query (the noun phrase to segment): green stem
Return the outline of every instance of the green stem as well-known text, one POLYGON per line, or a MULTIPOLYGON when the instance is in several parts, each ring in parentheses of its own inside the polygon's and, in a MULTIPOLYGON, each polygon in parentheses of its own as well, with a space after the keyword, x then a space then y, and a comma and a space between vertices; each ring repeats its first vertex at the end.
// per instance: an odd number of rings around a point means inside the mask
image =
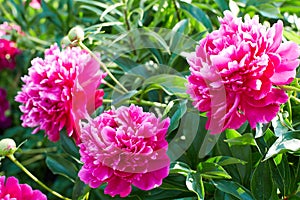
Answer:
MULTIPOLYGON (((136 100, 129 100, 125 102, 130 104, 132 104, 130 103, 136 104, 148 106, 152 106, 164 108, 168 106, 167 105, 162 103, 149 101, 138 99, 134 99, 136 100)), ((103 103, 112 103, 113 101, 114 100, 108 99, 103 99, 103 103)))
POLYGON ((284 85, 285 86, 280 86, 280 88, 287 90, 293 91, 300 92, 300 88, 294 86, 290 86, 284 85))
POLYGON ((291 96, 289 97, 297 103, 300 103, 300 99, 297 98, 293 96, 291 96))
POLYGON ((33 180, 37 183, 42 187, 48 191, 52 194, 61 199, 68 200, 72 200, 68 198, 63 196, 55 191, 54 191, 50 188, 48 187, 37 178, 29 171, 15 158, 13 154, 9 154, 11 155, 7 155, 8 158, 22 170, 33 180))
POLYGON ((91 50, 82 43, 82 41, 79 41, 79 45, 85 50, 89 52, 92 57, 97 61, 104 70, 117 85, 126 93, 129 91, 115 78, 113 74, 111 74, 111 73, 104 63, 102 62, 101 61, 91 50))

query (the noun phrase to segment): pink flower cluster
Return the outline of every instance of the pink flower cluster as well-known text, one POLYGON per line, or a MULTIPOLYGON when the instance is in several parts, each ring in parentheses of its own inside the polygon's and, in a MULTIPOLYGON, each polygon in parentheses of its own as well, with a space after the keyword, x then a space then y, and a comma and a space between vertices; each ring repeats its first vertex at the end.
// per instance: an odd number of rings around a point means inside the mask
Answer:
POLYGON ((41 0, 32 0, 29 5, 33 8, 36 9, 40 9, 41 7, 41 0))
POLYGON ((37 190, 32 190, 32 189, 29 185, 25 184, 19 184, 18 180, 14 177, 8 177, 6 180, 5 176, 0 176, 0 199, 3 200, 47 200, 47 197, 41 191, 37 190))
POLYGON ((248 15, 244 17, 244 22, 239 18, 235 17, 231 12, 225 10, 223 19, 219 19, 221 25, 219 30, 214 31, 201 40, 196 48, 196 52, 187 58, 190 68, 191 74, 188 78, 187 92, 194 101, 194 106, 200 111, 207 112, 208 120, 206 127, 213 133, 219 133, 228 128, 238 128, 247 120, 252 128, 255 128, 257 123, 266 123, 272 120, 276 115, 279 110, 281 104, 285 103, 288 99, 287 94, 279 86, 291 83, 296 74, 296 67, 300 64, 298 59, 300 52, 298 45, 292 42, 282 42, 283 23, 279 21, 269 28, 259 23, 259 19, 257 15, 251 19, 248 15))
POLYGON ((15 42, 10 40, 10 36, 12 33, 12 31, 16 31, 18 35, 19 34, 22 35, 24 34, 21 30, 20 26, 14 24, 10 24, 7 22, 2 23, 4 24, 0 24, 0 70, 6 68, 10 69, 14 69, 16 65, 15 57, 22 52, 17 48, 17 47, 15 42))
POLYGON ((170 160, 166 153, 168 144, 165 138, 170 122, 169 118, 162 120, 156 117, 153 113, 143 112, 142 108, 134 105, 128 107, 122 107, 104 112, 88 123, 83 126, 80 148, 81 159, 83 165, 78 175, 83 182, 90 185, 90 187, 97 188, 103 183, 108 182, 104 192, 112 196, 119 195, 122 197, 128 196, 131 191, 131 184, 143 190, 149 190, 161 185, 163 179, 168 176, 170 160))
POLYGON ((97 89, 104 75, 101 71, 99 65, 95 59, 90 56, 90 54, 78 47, 68 48, 61 51, 56 44, 45 51, 45 58, 36 58, 31 61, 32 66, 28 69, 28 74, 21 78, 24 83, 21 90, 15 98, 16 101, 22 103, 19 108, 23 114, 21 117, 23 127, 36 127, 33 133, 43 130, 51 141, 58 141, 60 137, 59 133, 65 126, 68 135, 73 137, 78 144, 79 140, 79 132, 80 128, 79 123, 80 119, 87 117, 89 113, 95 110, 95 105, 100 106, 102 103, 103 91, 97 89))
POLYGON ((1 88, 0 89, 0 129, 3 128, 5 128, 9 126, 11 122, 11 119, 6 116, 5 114, 6 110, 10 109, 9 108, 9 103, 7 99, 6 98, 6 93, 5 89, 1 88))

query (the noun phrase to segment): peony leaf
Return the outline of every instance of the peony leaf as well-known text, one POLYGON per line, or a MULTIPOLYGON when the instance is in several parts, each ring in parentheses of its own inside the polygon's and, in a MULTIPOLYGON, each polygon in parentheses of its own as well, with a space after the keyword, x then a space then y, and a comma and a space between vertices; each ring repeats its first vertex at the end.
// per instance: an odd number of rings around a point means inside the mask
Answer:
POLYGON ((214 156, 216 157, 212 157, 206 160, 205 162, 210 163, 215 163, 221 166, 224 166, 234 164, 240 164, 244 165, 248 162, 232 157, 228 156, 214 156))
POLYGON ((206 14, 205 12, 204 12, 199 8, 191 4, 190 4, 180 1, 179 3, 181 8, 186 11, 194 18, 198 21, 202 23, 208 30, 210 32, 211 32, 213 28, 212 29, 212 24, 209 18, 206 14))
POLYGON ((200 200, 204 200, 205 193, 204 189, 204 185, 202 179, 202 175, 201 177, 200 173, 189 173, 186 179, 186 185, 189 190, 193 192, 197 195, 197 199, 200 200))
POLYGON ((189 172, 190 174, 192 171, 188 164, 182 162, 176 161, 178 162, 172 162, 170 165, 170 172, 169 172, 170 174, 174 173, 181 174, 187 176, 189 172))
POLYGON ((229 145, 251 145, 256 146, 256 143, 254 138, 252 134, 253 133, 248 133, 244 134, 240 136, 233 138, 225 140, 225 142, 229 143, 229 145))
POLYGON ((266 160, 278 154, 286 152, 295 153, 300 151, 300 132, 299 130, 297 131, 291 131, 284 134, 279 137, 273 144, 269 149, 266 155, 264 160, 266 160))
POLYGON ((231 177, 226 171, 223 167, 215 163, 200 162, 198 165, 197 170, 198 171, 200 172, 202 177, 204 178, 211 179, 215 179, 219 178, 221 179, 225 178, 227 179, 231 179, 231 177))
POLYGON ((254 200, 254 198, 249 190, 247 189, 243 186, 238 183, 233 181, 221 180, 213 180, 212 182, 215 186, 217 188, 222 191, 226 193, 234 196, 239 199, 244 200, 254 200))
POLYGON ((59 155, 52 154, 48 154, 46 159, 46 163, 48 167, 53 173, 54 174, 58 174, 63 176, 67 178, 73 182, 75 182, 75 178, 76 180, 78 170, 76 166, 70 161, 64 158, 63 156, 59 155))
POLYGON ((262 199, 260 200, 267 199, 271 199, 272 193, 272 192, 274 185, 272 178, 272 172, 270 168, 269 162, 260 162, 259 164, 254 171, 252 176, 251 183, 251 190, 256 199, 262 199))

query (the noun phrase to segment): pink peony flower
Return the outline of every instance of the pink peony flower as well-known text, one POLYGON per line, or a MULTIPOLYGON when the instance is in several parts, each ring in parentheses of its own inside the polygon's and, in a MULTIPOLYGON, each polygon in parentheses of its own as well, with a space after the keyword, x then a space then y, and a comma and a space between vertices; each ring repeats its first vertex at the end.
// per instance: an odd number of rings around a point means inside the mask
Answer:
POLYGON ((37 200, 46 200, 47 198, 41 191, 37 190, 32 190, 32 189, 29 185, 25 184, 19 184, 18 180, 14 177, 8 177, 5 181, 5 176, 0 176, 0 199, 3 200, 8 200, 12 199, 21 200, 28 200, 32 199, 37 200))
POLYGON ((14 69, 16 65, 15 57, 21 53, 21 51, 16 47, 16 43, 5 39, 0 39, 0 70, 5 69, 3 68, 14 69))
POLYGON ((168 145, 165 136, 170 123, 169 118, 163 120, 157 119, 153 113, 143 112, 142 108, 134 105, 128 107, 121 107, 117 109, 110 110, 103 113, 83 126, 81 138, 82 143, 79 145, 80 149, 81 159, 83 165, 78 175, 83 182, 90 185, 90 187, 95 188, 99 187, 104 182, 108 183, 104 191, 107 194, 114 196, 119 194, 122 197, 128 196, 131 191, 131 184, 143 190, 149 190, 161 185, 163 179, 168 175, 170 160, 166 153, 168 145))
POLYGON ((5 113, 9 108, 9 103, 7 99, 6 98, 6 93, 5 89, 0 88, 0 129, 3 129, 8 127, 11 123, 11 119, 6 116, 5 113))
POLYGON ((41 7, 41 0, 32 0, 29 5, 33 8, 36 9, 40 9, 41 7))
POLYGON ((188 78, 187 93, 189 93, 194 102, 194 106, 200 111, 207 112, 208 121, 205 127, 213 133, 219 133, 228 128, 237 129, 247 120, 252 128, 255 128, 257 123, 266 123, 271 121, 276 115, 279 110, 280 105, 287 101, 288 97, 284 91, 277 86, 291 83, 296 74, 296 68, 299 64, 298 58, 300 53, 299 48, 294 42, 282 42, 283 23, 279 21, 270 28, 268 28, 259 23, 259 19, 257 15, 251 19, 247 14, 243 22, 241 18, 236 18, 230 11, 224 11, 224 19, 219 19, 221 25, 219 30, 214 31, 201 40, 196 48, 196 52, 187 58, 190 68, 191 74, 188 78))
POLYGON ((90 56, 87 52, 78 47, 70 48, 60 51, 59 47, 55 44, 45 51, 45 58, 36 58, 32 60, 32 64, 27 75, 22 78, 24 83, 21 93, 20 91, 14 100, 23 104, 19 107, 23 114, 21 117, 23 127, 36 127, 33 133, 44 130, 49 139, 54 142, 59 140, 59 133, 65 126, 68 135, 73 137, 78 144, 79 140, 79 120, 85 118, 91 112, 95 110, 95 105, 100 106, 102 103, 103 92, 97 91, 97 87, 100 85, 101 81, 104 76, 97 61, 90 56))

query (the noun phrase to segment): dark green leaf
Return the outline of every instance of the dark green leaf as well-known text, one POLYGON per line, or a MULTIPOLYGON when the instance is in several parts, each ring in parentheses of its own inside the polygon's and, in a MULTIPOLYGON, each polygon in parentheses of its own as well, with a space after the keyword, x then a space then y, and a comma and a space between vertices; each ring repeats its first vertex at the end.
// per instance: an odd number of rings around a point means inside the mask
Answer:
POLYGON ((64 131, 60 136, 61 147, 64 151, 64 152, 77 159, 79 159, 80 155, 79 154, 79 150, 74 141, 72 138, 68 137, 66 133, 64 131))
POLYGON ((49 168, 53 173, 54 174, 58 174, 64 176, 73 182, 75 182, 75 180, 77 176, 77 172, 78 170, 76 166, 70 161, 59 155, 49 154, 48 154, 46 159, 46 163, 49 168))
POLYGON ((265 157, 265 160, 269 159, 271 157, 276 155, 280 153, 287 152, 292 152, 290 153, 296 152, 300 150, 300 131, 290 131, 280 136, 274 143, 270 148, 267 153, 265 157))
POLYGON ((208 30, 210 32, 211 32, 213 28, 212 29, 212 24, 209 18, 206 14, 206 13, 201 10, 201 9, 197 7, 192 4, 190 4, 180 1, 179 3, 181 8, 186 11, 193 17, 198 21, 202 23, 208 30))
POLYGON ((213 180, 212 183, 220 190, 224 192, 232 195, 241 200, 254 200, 254 198, 249 190, 245 188, 245 187, 236 182, 232 181, 222 180, 213 180))
POLYGON ((169 172, 170 174, 175 173, 181 174, 187 176, 187 174, 192 172, 192 171, 188 164, 182 162, 176 161, 177 162, 172 162, 170 165, 170 172, 169 172))
POLYGON ((197 170, 201 175, 204 178, 212 179, 221 178, 221 179, 225 178, 227 179, 231 179, 231 177, 226 171, 223 167, 215 163, 200 162, 198 165, 197 170))
POLYGON ((197 199, 200 200, 204 200, 204 196, 205 194, 203 182, 200 173, 189 173, 186 179, 186 185, 189 190, 193 192, 197 195, 197 199))
POLYGON ((255 198, 261 200, 269 200, 272 195, 272 193, 274 185, 272 179, 272 172, 270 168, 269 162, 260 162, 256 168, 255 167, 251 181, 251 190, 255 198))

